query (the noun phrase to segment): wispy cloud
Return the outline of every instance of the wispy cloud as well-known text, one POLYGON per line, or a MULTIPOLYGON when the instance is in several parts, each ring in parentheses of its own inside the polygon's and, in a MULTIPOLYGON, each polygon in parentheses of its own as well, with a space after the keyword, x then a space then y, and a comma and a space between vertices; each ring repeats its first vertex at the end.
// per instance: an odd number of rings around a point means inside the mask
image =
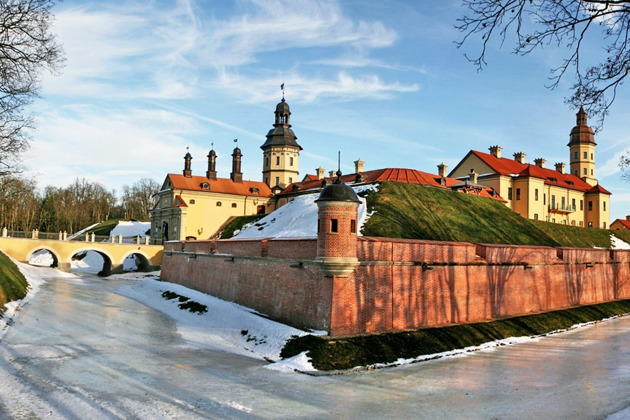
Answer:
POLYGON ((98 97, 113 100, 154 99, 183 99, 208 95, 210 90, 244 97, 233 86, 240 86, 247 91, 268 92, 245 96, 248 102, 269 100, 270 86, 276 86, 283 78, 289 86, 289 77, 294 94, 307 102, 323 96, 345 100, 369 98, 386 99, 397 93, 416 91, 417 85, 383 81, 375 74, 354 75, 340 69, 361 67, 394 68, 375 59, 354 60, 355 66, 349 65, 353 57, 368 54, 370 50, 392 46, 399 35, 379 21, 358 21, 346 17, 336 1, 315 2, 304 0, 243 1, 242 14, 221 19, 204 14, 192 0, 179 0, 170 9, 152 2, 134 2, 124 6, 96 3, 64 9, 57 13, 55 29, 66 51, 68 62, 62 77, 45 79, 45 94, 84 97, 98 97), (333 70, 316 73, 314 69, 300 66, 302 61, 313 63, 319 61, 308 58, 310 53, 315 54, 325 48, 339 50, 338 59, 320 59, 333 70), (268 54, 286 53, 279 61, 269 60, 268 54))

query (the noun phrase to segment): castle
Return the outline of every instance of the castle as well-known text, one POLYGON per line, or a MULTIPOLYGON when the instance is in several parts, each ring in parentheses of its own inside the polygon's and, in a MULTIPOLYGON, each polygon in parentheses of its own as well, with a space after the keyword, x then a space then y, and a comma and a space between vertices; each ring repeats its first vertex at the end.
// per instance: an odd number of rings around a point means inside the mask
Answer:
POLYGON ((578 114, 578 125, 571 131, 571 174, 564 174, 561 165, 555 171, 544 169, 544 160, 529 166, 521 153, 516 161, 501 158, 499 146, 488 155, 472 150, 452 172, 456 178, 446 176, 446 166, 441 164, 437 175, 409 169, 389 168, 364 172, 362 160, 355 161, 355 173, 344 176, 340 171, 325 178, 323 168, 297 182, 300 147, 289 124, 290 108, 283 99, 276 108, 276 120, 263 145, 263 182, 243 181, 240 171, 240 149, 234 149, 232 174, 229 179, 217 179, 211 150, 206 177, 193 177, 190 167, 191 156, 186 155, 183 175, 168 174, 160 195, 161 202, 152 213, 153 229, 161 220, 173 235, 165 244, 161 280, 177 283, 254 309, 272 318, 294 326, 325 331, 334 336, 384 332, 481 321, 630 298, 630 251, 618 250, 496 245, 368 237, 359 236, 357 221, 358 196, 348 185, 390 181, 415 183, 500 200, 524 216, 575 225, 606 227, 609 193, 597 184, 594 174, 594 140, 582 109, 578 114), (202 200, 207 211, 200 216, 214 223, 208 232, 221 224, 227 215, 263 213, 282 206, 299 194, 318 192, 317 238, 290 238, 182 240, 195 230, 191 209, 202 200), (234 212, 217 213, 217 207, 226 207, 234 212))

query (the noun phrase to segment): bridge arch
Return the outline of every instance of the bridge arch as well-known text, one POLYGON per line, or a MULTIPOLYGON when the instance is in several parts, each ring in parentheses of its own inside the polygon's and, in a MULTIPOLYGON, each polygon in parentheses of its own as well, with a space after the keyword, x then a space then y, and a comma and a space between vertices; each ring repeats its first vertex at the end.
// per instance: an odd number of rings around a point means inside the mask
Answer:
POLYGON ((123 263, 128 257, 132 256, 136 256, 136 264, 138 272, 148 272, 155 268, 151 264, 151 258, 144 253, 140 250, 132 250, 124 255, 122 259, 123 263))
POLYGON ((59 267, 60 262, 64 262, 63 261, 59 253, 52 247, 41 245, 39 246, 37 246, 27 253, 26 261, 30 262, 36 253, 40 251, 45 251, 49 252, 53 259, 53 263, 51 267, 55 268, 59 267))
POLYGON ((103 264, 101 270, 96 273, 100 276, 108 276, 115 272, 122 271, 122 269, 116 270, 118 264, 112 255, 94 243, 94 245, 90 245, 78 248, 73 250, 68 256, 67 264, 70 264, 73 257, 78 254, 91 251, 96 253, 100 255, 103 260, 103 264))

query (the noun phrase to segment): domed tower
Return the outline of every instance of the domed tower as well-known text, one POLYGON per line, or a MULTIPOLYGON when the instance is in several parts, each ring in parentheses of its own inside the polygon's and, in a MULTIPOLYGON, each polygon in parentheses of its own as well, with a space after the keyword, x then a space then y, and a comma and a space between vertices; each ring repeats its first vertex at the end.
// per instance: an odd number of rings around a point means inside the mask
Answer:
POLYGON ((316 202, 318 206, 318 224, 317 257, 315 262, 319 264, 320 270, 327 276, 348 277, 359 264, 357 257, 357 229, 358 207, 361 202, 352 188, 344 184, 341 180, 341 172, 337 171, 337 180, 324 188, 316 202))
POLYGON ((570 137, 570 141, 568 145, 570 149, 570 168, 571 174, 575 175, 581 178, 590 185, 597 185, 597 181, 594 174, 595 164, 594 156, 596 144, 594 140, 594 132, 587 124, 587 115, 582 106, 576 115, 576 126, 571 130, 570 137))
POLYGON ((291 183, 299 181, 298 177, 299 173, 299 153, 302 147, 296 142, 297 138, 291 129, 290 120, 291 111, 283 96, 280 103, 277 104, 275 112, 275 122, 272 129, 268 132, 266 142, 260 147, 263 151, 263 181, 273 189, 283 189, 291 183))

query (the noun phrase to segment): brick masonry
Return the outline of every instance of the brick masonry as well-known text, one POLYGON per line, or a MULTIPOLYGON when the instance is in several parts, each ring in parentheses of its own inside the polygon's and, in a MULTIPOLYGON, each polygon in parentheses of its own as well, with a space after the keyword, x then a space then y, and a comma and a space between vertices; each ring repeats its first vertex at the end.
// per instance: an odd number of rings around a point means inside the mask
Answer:
POLYGON ((357 256, 361 263, 349 277, 325 277, 313 261, 317 253, 316 238, 172 242, 166 243, 162 269, 162 280, 180 284, 257 310, 275 319, 298 327, 326 330, 332 335, 350 335, 466 323, 541 312, 620 299, 630 299, 630 251, 475 244, 360 237, 356 246, 357 256))

